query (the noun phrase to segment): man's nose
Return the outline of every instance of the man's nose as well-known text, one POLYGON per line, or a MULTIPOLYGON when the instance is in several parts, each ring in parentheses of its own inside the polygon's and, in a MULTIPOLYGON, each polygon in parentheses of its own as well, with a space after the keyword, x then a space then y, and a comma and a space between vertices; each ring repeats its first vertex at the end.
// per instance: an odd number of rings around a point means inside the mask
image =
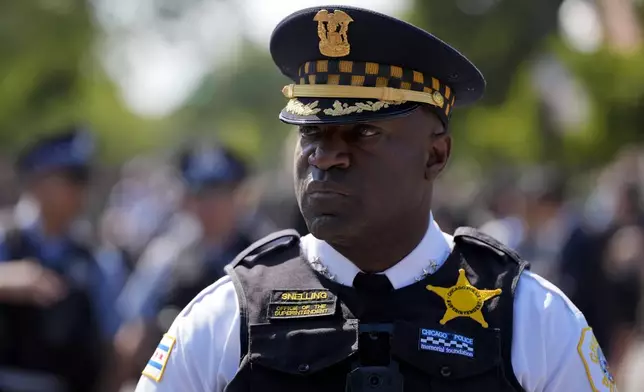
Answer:
POLYGON ((326 136, 318 142, 314 150, 308 158, 309 164, 325 171, 334 168, 347 169, 350 164, 350 158, 346 141, 341 136, 337 131, 332 134, 326 136))

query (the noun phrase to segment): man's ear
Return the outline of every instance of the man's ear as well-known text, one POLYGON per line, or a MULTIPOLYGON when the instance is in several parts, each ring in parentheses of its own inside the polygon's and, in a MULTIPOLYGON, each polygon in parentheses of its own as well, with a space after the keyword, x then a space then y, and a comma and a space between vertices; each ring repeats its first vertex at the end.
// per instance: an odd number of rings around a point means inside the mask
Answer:
POLYGON ((425 178, 431 181, 435 180, 445 167, 451 154, 451 137, 448 133, 444 132, 440 134, 435 134, 430 136, 432 139, 429 144, 429 150, 427 155, 427 159, 425 171, 425 178))

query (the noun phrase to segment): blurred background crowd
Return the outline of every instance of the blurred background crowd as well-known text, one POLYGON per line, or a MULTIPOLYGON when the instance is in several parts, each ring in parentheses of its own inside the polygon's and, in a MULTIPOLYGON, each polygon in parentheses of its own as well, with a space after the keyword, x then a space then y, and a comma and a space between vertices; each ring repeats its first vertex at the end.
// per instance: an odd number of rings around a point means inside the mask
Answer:
MULTIPOLYGON (((291 157, 295 140, 294 130, 276 118, 285 101, 279 92, 287 81, 273 65, 266 46, 273 26, 294 10, 325 3, 311 0, 35 0, 0 1, 0 202, 4 207, 0 216, 0 391, 130 391, 165 330, 188 301, 221 275, 223 266, 246 246, 274 230, 291 227, 307 234, 293 195, 291 157), (78 386, 65 390, 64 382, 78 386)), ((452 159, 435 192, 434 216, 445 233, 464 225, 477 227, 521 253, 535 271, 557 284, 586 316, 609 361, 622 392, 642 392, 644 357, 644 0, 357 0, 332 2, 360 6, 398 16, 432 32, 464 52, 481 69, 489 84, 482 104, 456 111, 449 127, 454 139, 452 159)))

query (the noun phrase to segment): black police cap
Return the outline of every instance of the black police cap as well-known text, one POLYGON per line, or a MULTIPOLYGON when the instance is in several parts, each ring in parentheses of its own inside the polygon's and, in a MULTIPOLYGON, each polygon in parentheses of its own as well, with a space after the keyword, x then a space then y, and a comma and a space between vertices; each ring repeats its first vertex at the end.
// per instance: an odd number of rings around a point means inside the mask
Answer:
POLYGON ((429 105, 446 126, 454 107, 464 106, 478 100, 484 92, 485 81, 479 70, 466 58, 455 49, 431 34, 401 20, 369 10, 344 6, 321 6, 301 10, 287 17, 275 28, 270 41, 270 51, 274 61, 284 75, 295 83, 284 87, 283 94, 290 100, 279 116, 282 121, 295 125, 311 124, 363 122, 402 115, 410 112, 420 105, 429 105))
POLYGON ((87 128, 77 125, 72 125, 40 138, 34 143, 23 150, 19 156, 16 165, 19 172, 23 174, 34 174, 56 170, 72 173, 86 173, 91 165, 96 149, 94 137, 87 128))
POLYGON ((180 152, 178 166, 183 180, 189 191, 194 192, 199 192, 210 188, 236 184, 244 180, 248 175, 248 168, 245 162, 229 149, 219 146, 201 145, 203 146, 189 147, 180 152))

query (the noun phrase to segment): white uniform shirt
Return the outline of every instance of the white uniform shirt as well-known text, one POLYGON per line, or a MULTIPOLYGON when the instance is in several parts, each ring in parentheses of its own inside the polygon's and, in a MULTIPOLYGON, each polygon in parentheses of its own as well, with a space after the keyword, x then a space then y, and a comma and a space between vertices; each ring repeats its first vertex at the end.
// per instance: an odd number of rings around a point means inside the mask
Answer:
MULTIPOLYGON (((603 371, 606 365, 583 315, 558 288, 536 274, 526 271, 520 278, 515 294, 512 352, 512 366, 518 381, 527 392, 615 392, 608 381, 609 374, 603 371)), ((229 277, 224 277, 200 293, 178 316, 145 369, 135 392, 215 392, 222 391, 235 375, 240 361, 240 329, 239 306, 235 289, 229 277)), ((443 233, 432 218, 428 231, 417 247, 400 262, 384 272, 396 290, 411 284, 426 271, 435 271, 445 261, 453 246, 453 236, 443 233)), ((349 286, 360 269, 326 243, 308 234, 301 239, 303 252, 309 260, 319 259, 338 283, 349 286)))

